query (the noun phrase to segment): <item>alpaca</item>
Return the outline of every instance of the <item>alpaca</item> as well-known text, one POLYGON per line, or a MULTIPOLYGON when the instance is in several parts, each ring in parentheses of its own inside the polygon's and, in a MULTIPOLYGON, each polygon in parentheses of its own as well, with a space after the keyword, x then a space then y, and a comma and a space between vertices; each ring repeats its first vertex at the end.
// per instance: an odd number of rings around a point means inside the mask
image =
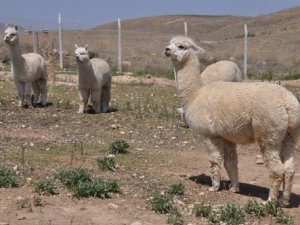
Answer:
POLYGON ((11 54, 12 65, 11 70, 12 77, 15 83, 18 94, 20 98, 22 107, 27 108, 31 103, 31 89, 33 89, 34 95, 33 105, 35 106, 41 96, 41 105, 46 106, 48 101, 47 92, 47 70, 46 61, 42 57, 42 56, 36 53, 21 54, 21 51, 19 43, 18 28, 17 26, 14 27, 8 27, 5 31, 4 41, 9 46, 11 54))
POLYGON ((77 82, 79 92, 80 100, 81 101, 78 113, 83 113, 87 112, 87 106, 89 97, 91 97, 91 101, 93 105, 93 108, 96 113, 104 112, 108 112, 109 108, 109 103, 111 95, 111 87, 112 73, 110 67, 104 60, 96 58, 90 60, 89 58, 87 45, 84 47, 79 47, 75 45, 76 48, 75 53, 78 73, 77 82))
MULTIPOLYGON (((202 82, 203 86, 204 85, 217 81, 240 82, 245 78, 241 72, 241 71, 235 62, 223 60, 212 64, 206 67, 204 71, 200 74, 200 64, 199 62, 199 67, 195 68, 195 73, 197 72, 201 78, 202 82)), ((205 52, 205 50, 195 45, 192 40, 183 36, 176 36, 178 37, 172 39, 171 42, 173 43, 177 43, 179 42, 184 43, 187 48, 196 49, 199 54, 201 54, 205 52)), ((188 127, 188 126, 184 118, 184 111, 182 108, 178 108, 177 110, 180 115, 181 119, 181 120, 184 124, 184 127, 188 127)))
POLYGON ((211 165, 212 181, 212 187, 209 188, 210 191, 218 191, 220 186, 220 172, 223 162, 231 183, 231 191, 235 192, 239 191, 236 144, 244 144, 257 142, 264 157, 264 161, 269 171, 270 183, 271 183, 268 201, 272 201, 277 199, 281 183, 283 183, 283 204, 288 205, 291 192, 293 177, 295 172, 294 163, 293 152, 299 138, 300 130, 300 106, 298 101, 293 94, 284 88, 275 84, 260 82, 227 82, 219 81, 204 85, 203 84, 198 72, 199 63, 197 55, 199 47, 194 44, 190 39, 187 38, 189 45, 195 45, 190 47, 181 41, 175 42, 173 38, 170 43, 165 49, 165 55, 170 58, 176 70, 177 76, 177 91, 181 106, 184 110, 185 114, 185 119, 190 127, 201 134, 206 140, 208 148, 208 154, 211 165))

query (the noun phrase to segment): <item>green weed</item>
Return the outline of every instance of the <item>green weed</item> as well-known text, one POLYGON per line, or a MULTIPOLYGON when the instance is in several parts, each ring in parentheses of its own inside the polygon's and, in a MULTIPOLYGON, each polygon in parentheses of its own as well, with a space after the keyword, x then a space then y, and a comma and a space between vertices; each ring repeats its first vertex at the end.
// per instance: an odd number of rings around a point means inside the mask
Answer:
POLYGON ((0 187, 10 188, 13 187, 19 187, 20 185, 18 180, 17 179, 15 171, 12 170, 7 168, 1 167, 0 168, 0 187))
POLYGON ((208 204, 198 204, 194 206, 192 210, 193 214, 195 214, 195 216, 200 217, 207 217, 205 218, 209 217, 209 216, 212 212, 212 206, 209 202, 208 204))
POLYGON ((39 196, 34 196, 33 201, 34 206, 42 206, 43 205, 42 198, 39 196))
POLYGON ((231 225, 237 225, 243 223, 245 220, 245 215, 243 211, 240 207, 240 206, 233 203, 229 203, 227 206, 221 209, 221 218, 220 216, 221 221, 225 222, 231 225))
POLYGON ((176 183, 171 185, 169 188, 168 193, 172 195, 184 195, 184 189, 185 189, 184 185, 180 182, 181 183, 176 183))
POLYGON ((167 222, 168 224, 177 225, 183 225, 184 223, 182 216, 178 210, 174 210, 176 209, 172 210, 168 216, 167 222))
POLYGON ((109 170, 115 172, 116 170, 115 162, 115 158, 111 157, 105 157, 101 159, 97 159, 97 161, 98 167, 102 170, 109 170))
POLYGON ((174 209, 173 202, 172 198, 169 196, 168 195, 156 194, 150 201, 151 210, 155 211, 157 213, 161 214, 165 214, 169 213, 174 209))
POLYGON ((58 194, 58 191, 56 187, 52 181, 48 180, 41 180, 37 182, 36 181, 35 188, 35 192, 39 193, 40 194, 49 195, 53 195, 58 194))
POLYGON ((256 216, 260 217, 264 217, 266 214, 266 210, 264 206, 259 204, 254 200, 249 200, 244 206, 243 208, 245 212, 245 213, 250 214, 256 215, 256 216))
POLYGON ((111 153, 116 154, 123 153, 127 153, 127 149, 129 148, 129 143, 128 145, 127 141, 121 140, 116 140, 118 141, 114 141, 111 145, 111 153))

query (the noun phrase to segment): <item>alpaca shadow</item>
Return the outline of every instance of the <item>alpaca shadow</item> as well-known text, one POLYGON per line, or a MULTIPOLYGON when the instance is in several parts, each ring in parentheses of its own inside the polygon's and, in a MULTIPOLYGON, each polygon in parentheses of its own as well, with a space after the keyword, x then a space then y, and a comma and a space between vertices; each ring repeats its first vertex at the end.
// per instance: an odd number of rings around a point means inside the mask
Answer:
MULTIPOLYGON (((258 186, 253 184, 245 183, 240 183, 239 188, 240 186, 240 190, 237 194, 243 195, 251 197, 255 197, 260 198, 264 200, 267 200, 269 192, 269 189, 265 187, 258 186)), ((210 176, 204 175, 206 174, 200 174, 202 175, 188 177, 190 178, 189 179, 198 184, 199 184, 211 187, 212 183, 210 176)), ((290 203, 289 207, 291 208, 295 208, 299 207, 300 203, 300 195, 291 192, 290 203)), ((221 180, 220 186, 220 190, 229 190, 230 186, 230 181, 221 180)), ((282 196, 282 192, 280 192, 280 196, 282 196)))
MULTIPOLYGON (((89 114, 96 114, 96 112, 93 108, 92 105, 88 105, 86 113, 89 114)), ((110 107, 107 112, 104 113, 110 113, 118 111, 116 108, 112 107, 110 107)))
POLYGON ((32 107, 37 108, 45 108, 53 105, 53 103, 51 102, 47 102, 46 105, 44 105, 41 103, 32 103, 32 107))

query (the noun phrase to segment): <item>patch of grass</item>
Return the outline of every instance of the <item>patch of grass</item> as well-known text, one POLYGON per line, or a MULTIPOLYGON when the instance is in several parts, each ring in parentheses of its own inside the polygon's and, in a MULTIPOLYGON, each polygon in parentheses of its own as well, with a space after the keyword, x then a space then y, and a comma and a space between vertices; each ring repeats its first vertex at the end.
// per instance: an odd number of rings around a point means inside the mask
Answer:
POLYGON ((76 169, 67 171, 65 170, 60 171, 56 176, 56 178, 60 180, 72 193, 74 197, 80 198, 85 197, 95 197, 104 199, 105 198, 109 197, 107 193, 114 193, 119 192, 119 185, 116 180, 111 181, 95 180, 97 181, 92 180, 91 175, 87 172, 89 171, 79 168, 76 169))
POLYGON ((280 201, 268 201, 265 206, 266 213, 272 216, 276 216, 282 209, 280 207, 280 201))
POLYGON ((173 202, 172 198, 168 195, 156 194, 150 201, 151 210, 159 214, 165 214, 169 213, 174 209, 173 202))
POLYGON ((178 195, 176 196, 184 195, 184 189, 185 189, 184 185, 180 182, 181 183, 176 183, 171 185, 169 188, 168 193, 172 195, 178 195))
POLYGON ((76 186, 80 183, 88 183, 92 181, 92 180, 91 176, 87 170, 81 168, 77 168, 73 170, 62 170, 58 172, 55 176, 55 178, 61 181, 66 187, 70 189, 75 186, 76 186))
POLYGON ((228 224, 235 225, 241 224, 244 223, 245 219, 245 215, 243 211, 240 207, 240 206, 233 203, 229 203, 227 206, 221 209, 221 218, 220 216, 221 221, 222 221, 228 224))
POLYGON ((73 195, 73 196, 78 198, 85 197, 89 197, 91 196, 104 199, 109 197, 108 193, 117 193, 119 190, 119 186, 117 182, 118 181, 109 181, 95 180, 97 181, 85 182, 80 183, 72 189, 73 195))
POLYGON ((167 222, 168 224, 177 225, 183 225, 184 223, 182 216, 178 210, 172 210, 168 216, 167 222))
POLYGON ((104 170, 108 170, 114 172, 116 171, 115 158, 113 157, 105 157, 101 159, 97 159, 97 164, 99 168, 99 169, 104 170))
POLYGON ((211 213, 212 213, 212 205, 210 203, 206 204, 201 203, 203 204, 198 204, 194 206, 192 210, 193 214, 195 214, 196 217, 204 217, 208 218, 211 213))
POLYGON ((37 182, 36 181, 35 187, 35 191, 40 194, 49 195, 54 195, 58 194, 58 191, 56 187, 52 181, 50 180, 41 180, 37 182))
POLYGON ((252 214, 259 217, 264 217, 266 214, 266 210, 264 206, 258 203, 254 200, 249 200, 244 206, 243 208, 245 212, 245 213, 250 214, 252 214))
POLYGON ((15 171, 12 170, 7 168, 1 167, 0 168, 0 187, 10 188, 15 187, 19 187, 20 185, 19 181, 17 179, 15 171))
POLYGON ((123 153, 127 153, 127 149, 129 148, 129 143, 128 145, 127 141, 121 140, 116 140, 118 141, 114 141, 111 145, 111 153, 116 154, 123 153))
POLYGON ((32 211, 32 207, 30 198, 26 197, 22 198, 18 198, 16 203, 17 207, 17 209, 21 210, 22 209, 26 208, 30 210, 31 211, 32 211))
POLYGON ((294 217, 283 211, 280 211, 275 218, 275 222, 280 224, 293 225, 294 223, 294 217))
POLYGON ((33 205, 37 207, 38 206, 42 206, 43 205, 42 198, 39 196, 34 196, 33 201, 33 205))

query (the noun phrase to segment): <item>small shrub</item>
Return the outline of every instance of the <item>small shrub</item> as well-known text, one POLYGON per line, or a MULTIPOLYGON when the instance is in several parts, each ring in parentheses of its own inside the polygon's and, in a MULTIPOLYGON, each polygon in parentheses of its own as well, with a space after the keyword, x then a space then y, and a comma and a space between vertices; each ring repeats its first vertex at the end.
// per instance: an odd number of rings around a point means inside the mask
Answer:
POLYGON ((173 204, 173 202, 170 196, 158 194, 156 194, 150 201, 151 210, 152 210, 159 214, 165 214, 169 213, 174 209, 173 204))
POLYGON ((126 153, 127 152, 127 148, 129 148, 129 144, 126 141, 122 140, 118 140, 114 142, 111 145, 111 153, 116 154, 122 153, 126 153))
POLYGON ((262 73, 260 77, 261 80, 266 80, 271 81, 273 78, 273 72, 271 71, 267 71, 269 72, 262 73))
POLYGON ((78 198, 85 197, 89 197, 91 196, 104 199, 109 197, 107 193, 115 193, 119 191, 119 186, 117 182, 115 181, 108 181, 96 180, 98 181, 84 182, 80 183, 72 189, 73 195, 73 196, 78 198))
POLYGON ((8 188, 15 187, 19 187, 19 183, 16 177, 16 175, 15 171, 12 170, 7 168, 1 167, 0 168, 0 188, 3 187, 8 188))
POLYGON ((99 180, 93 181, 90 174, 85 169, 77 168, 77 169, 66 171, 68 170, 63 170, 59 172, 56 176, 56 178, 60 180, 72 193, 74 197, 80 198, 85 197, 91 197, 104 198, 102 199, 109 197, 107 193, 114 193, 119 191, 119 185, 116 180, 112 181, 105 181, 99 180))
POLYGON ((115 160, 113 157, 105 157, 102 159, 98 159, 97 161, 98 167, 102 170, 109 170, 114 172, 116 171, 115 160))
POLYGON ((196 204, 192 210, 193 214, 195 214, 195 216, 200 217, 207 217, 205 218, 209 217, 209 216, 212 212, 212 205, 210 204, 197 204, 197 206, 196 204))
POLYGON ((211 224, 220 224, 220 220, 218 216, 215 212, 212 211, 208 216, 208 220, 209 220, 211 224))
POLYGON ((52 181, 48 180, 40 180, 42 181, 38 181, 35 185, 35 191, 40 194, 49 195, 53 195, 58 194, 58 190, 57 189, 53 183, 52 181))
POLYGON ((79 184, 80 183, 90 182, 92 181, 91 176, 87 170, 80 168, 76 168, 78 169, 70 170, 62 170, 57 173, 55 177, 57 179, 61 181, 69 189, 79 184))
POLYGON ((167 222, 168 224, 179 225, 183 225, 184 223, 183 218, 182 220, 182 215, 177 211, 179 210, 172 210, 168 216, 167 222))
POLYGON ((295 80, 300 79, 300 73, 289 73, 289 74, 283 77, 282 80, 295 80))
POLYGON ((282 209, 280 207, 280 203, 277 199, 277 201, 268 201, 265 206, 266 213, 272 216, 276 216, 282 209))
POLYGON ((294 220, 293 216, 292 216, 287 213, 283 211, 280 211, 276 217, 275 218, 275 222, 281 224, 292 225, 294 224, 294 220))
POLYGON ((266 210, 264 206, 259 204, 254 200, 250 200, 245 204, 244 209, 245 213, 249 214, 253 214, 259 217, 262 217, 266 215, 266 210))
POLYGON ((30 210, 31 211, 32 211, 32 207, 30 198, 26 197, 22 198, 18 198, 17 201, 16 206, 17 204, 17 209, 19 209, 20 210, 25 208, 30 210))
POLYGON ((42 206, 43 205, 42 200, 43 199, 39 196, 34 196, 33 201, 34 206, 42 206))
POLYGON ((171 185, 168 191, 169 194, 174 195, 184 195, 184 189, 185 189, 184 185, 180 182, 181 183, 176 183, 171 185))
POLYGON ((245 215, 242 209, 237 205, 233 203, 229 203, 226 207, 221 209, 221 221, 225 222, 232 225, 237 225, 243 223, 245 220, 245 215))

